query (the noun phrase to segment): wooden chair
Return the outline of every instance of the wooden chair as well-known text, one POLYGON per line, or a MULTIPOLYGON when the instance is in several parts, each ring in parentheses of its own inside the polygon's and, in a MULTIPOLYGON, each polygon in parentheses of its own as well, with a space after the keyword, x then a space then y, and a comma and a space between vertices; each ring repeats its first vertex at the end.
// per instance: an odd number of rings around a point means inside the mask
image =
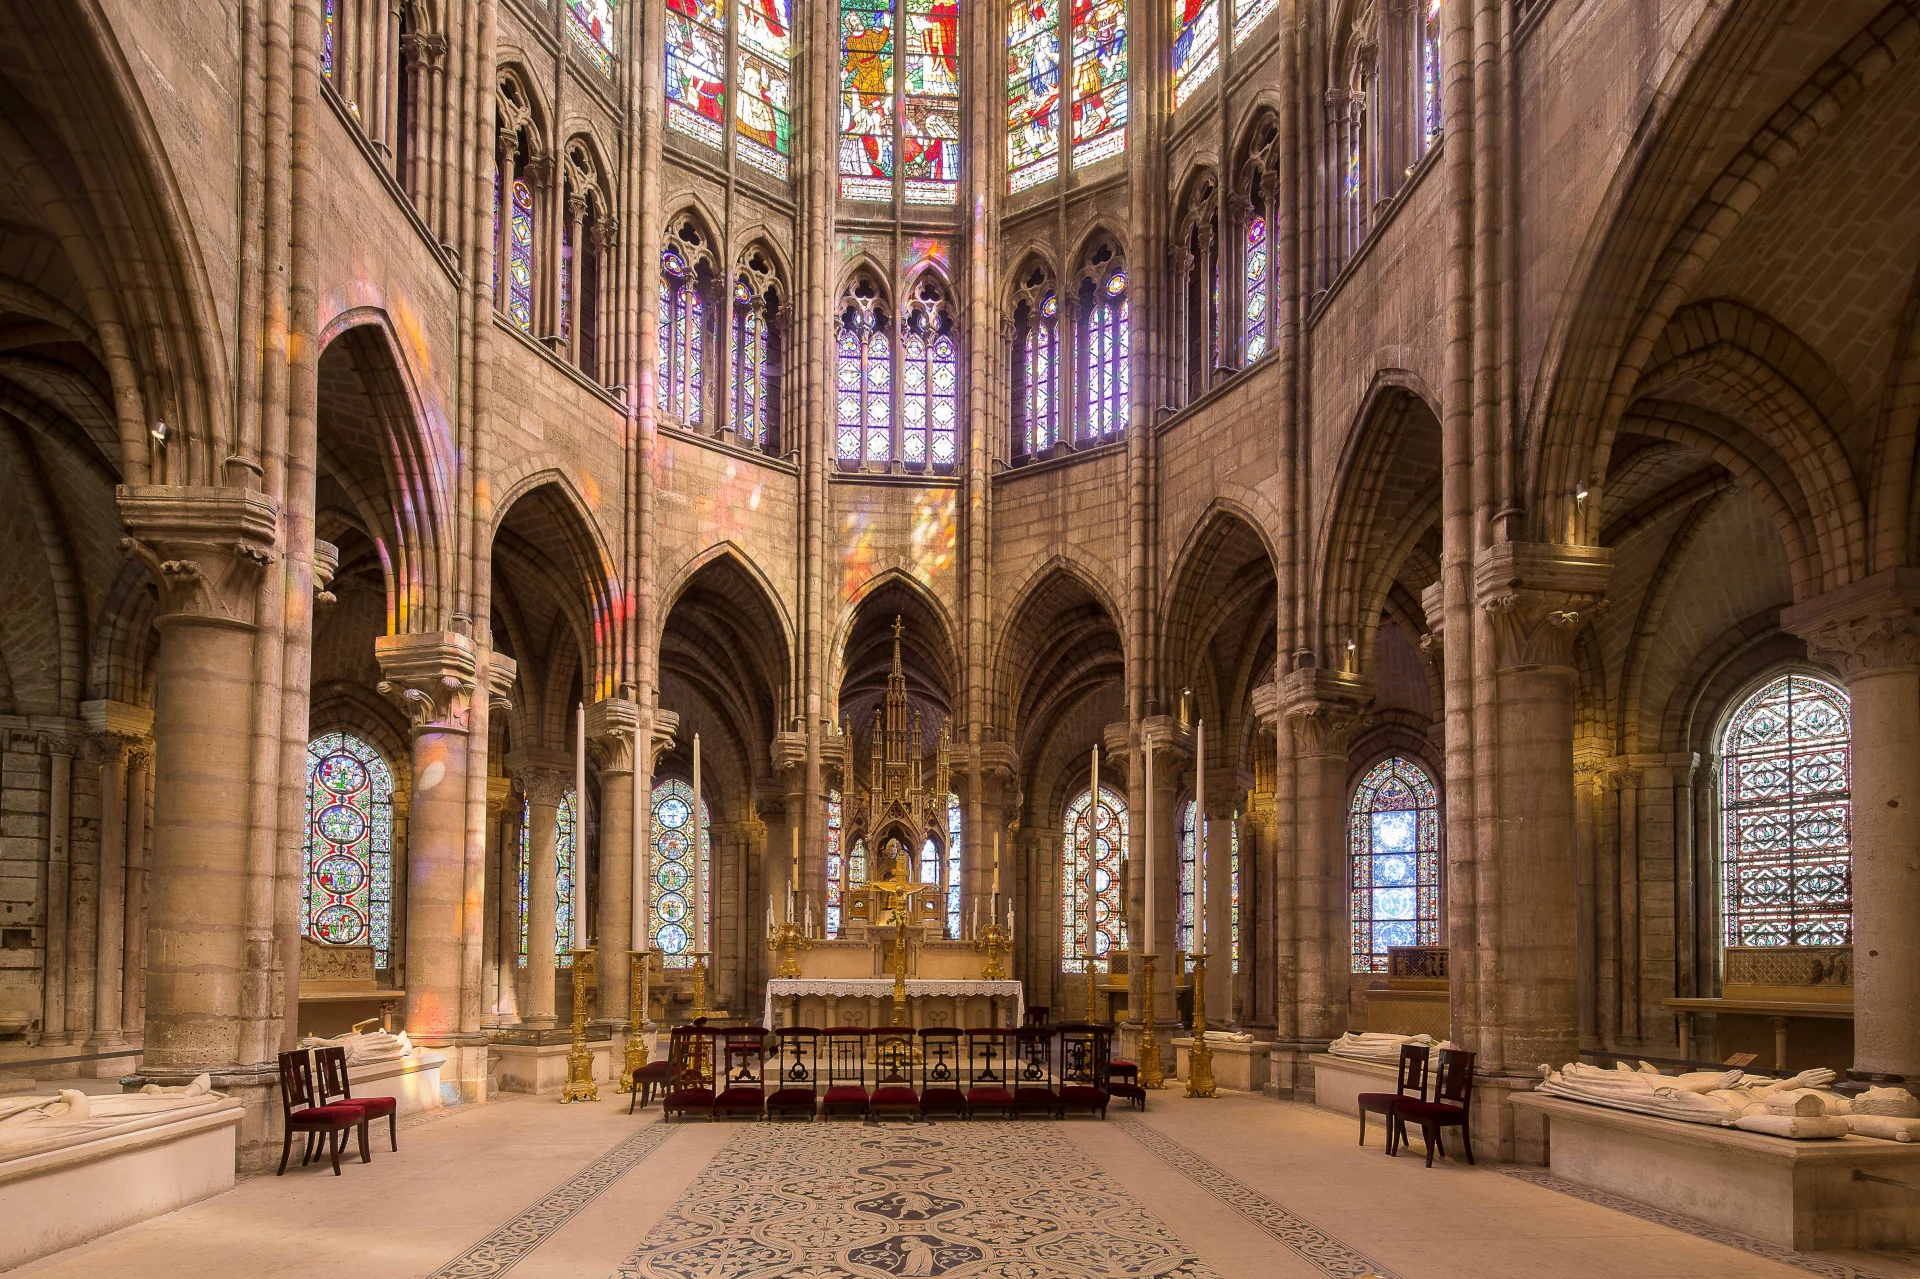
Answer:
POLYGON ((821 1111, 823 1118, 831 1118, 837 1115, 855 1115, 863 1118, 868 1114, 870 1098, 867 1071, 867 1031, 865 1027, 843 1026, 828 1029, 825 1033, 826 1069, 825 1076, 827 1085, 821 1111))
POLYGON ((1112 1031, 1108 1026, 1091 1023, 1069 1023, 1058 1027, 1059 1079, 1057 1113, 1063 1117, 1068 1110, 1084 1110, 1104 1120, 1111 1093, 1109 1079, 1112 1031))
POLYGON ((296 1131, 310 1134, 302 1162, 304 1167, 315 1154, 312 1138, 318 1135, 326 1141, 334 1175, 340 1175, 339 1153, 342 1134, 356 1130, 360 1132, 360 1151, 363 1163, 370 1162, 364 1110, 345 1102, 326 1104, 320 1101, 314 1085, 311 1058, 305 1049, 278 1055, 284 1130, 282 1155, 276 1175, 283 1175, 290 1155, 292 1138, 296 1131))
POLYGON ((758 1119, 765 1114, 767 1046, 769 1033, 765 1027, 750 1026, 726 1030, 718 1041, 722 1055, 718 1060, 721 1072, 711 1110, 714 1117, 746 1115, 758 1119))
POLYGON ((1054 1053, 1057 1030, 1049 1026, 1022 1028, 1014 1033, 1015 1053, 1013 1072, 1015 1111, 1020 1116, 1036 1113, 1053 1115, 1060 1107, 1054 1072, 1054 1053))
POLYGON ((717 1041, 723 1041, 725 1032, 702 1025, 678 1026, 672 1031, 669 1055, 671 1081, 663 1098, 663 1119, 670 1120, 677 1114, 703 1113, 712 1117, 716 1086, 717 1041))
POLYGON ((1459 1127, 1468 1163, 1474 1164, 1469 1127, 1475 1053, 1456 1049, 1443 1049, 1439 1056, 1437 1082, 1432 1100, 1397 1099, 1389 1119, 1389 1125, 1399 1124, 1402 1132, 1407 1122, 1420 1126, 1427 1149, 1427 1167, 1431 1168, 1435 1151, 1444 1154, 1440 1139, 1441 1129, 1448 1127, 1459 1127))
POLYGON ((949 1027, 939 1027, 920 1030, 922 1063, 919 1114, 923 1119, 935 1114, 964 1116, 967 1100, 962 1085, 962 1070, 961 1029, 949 1027))
MULTIPOLYGON (((673 1065, 670 1051, 667 1056, 655 1057, 633 1071, 629 1090, 631 1094, 629 1114, 633 1113, 635 1105, 649 1105, 655 1091, 666 1093, 673 1081, 673 1065)), ((641 1028, 635 1027, 631 1033, 637 1035, 642 1033, 641 1028)))
MULTIPOLYGON (((334 1100, 359 1107, 368 1122, 383 1117, 388 1119, 391 1150, 397 1153, 397 1100, 392 1096, 352 1097, 346 1052, 343 1047, 335 1045, 319 1048, 315 1053, 319 1078, 319 1093, 322 1104, 331 1104, 334 1100)), ((368 1148, 367 1122, 363 1122, 359 1133, 362 1149, 368 1148)))
POLYGON ((965 1032, 968 1079, 966 1110, 969 1119, 987 1110, 1000 1110, 1007 1119, 1016 1118, 1017 1112, 1010 1076, 1012 1069, 1012 1031, 996 1027, 968 1028, 965 1032))
POLYGON ((1029 1005, 1025 1008, 1022 1021, 1022 1028, 1034 1028, 1046 1026, 1049 1021, 1050 1007, 1029 1005))
POLYGON ((775 1032, 777 1043, 774 1067, 773 1092, 768 1095, 765 1108, 768 1119, 799 1116, 812 1121, 818 1108, 818 1089, 822 1031, 809 1027, 784 1027, 775 1032))
POLYGON ((885 1114, 900 1114, 917 1117, 920 1109, 920 1096, 912 1077, 916 1033, 908 1027, 875 1028, 870 1035, 875 1061, 875 1083, 869 1099, 869 1114, 877 1118, 885 1114))
POLYGON ((1397 1103, 1407 1100, 1424 1101, 1428 1082, 1430 1049, 1427 1045, 1402 1044, 1397 1069, 1396 1088, 1393 1093, 1360 1093, 1357 1098, 1360 1125, 1359 1142, 1364 1147, 1368 1111, 1381 1113, 1387 1126, 1386 1147, 1388 1155, 1397 1155, 1398 1141, 1404 1139, 1404 1129, 1396 1124, 1395 1111, 1397 1103))

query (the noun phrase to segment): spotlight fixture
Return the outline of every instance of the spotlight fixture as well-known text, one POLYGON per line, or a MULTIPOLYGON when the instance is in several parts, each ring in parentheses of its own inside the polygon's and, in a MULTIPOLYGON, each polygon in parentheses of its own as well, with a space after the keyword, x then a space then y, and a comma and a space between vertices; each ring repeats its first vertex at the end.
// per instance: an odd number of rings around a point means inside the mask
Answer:
POLYGON ((151 438, 164 447, 168 440, 170 432, 168 427, 164 420, 156 420, 150 430, 151 438))

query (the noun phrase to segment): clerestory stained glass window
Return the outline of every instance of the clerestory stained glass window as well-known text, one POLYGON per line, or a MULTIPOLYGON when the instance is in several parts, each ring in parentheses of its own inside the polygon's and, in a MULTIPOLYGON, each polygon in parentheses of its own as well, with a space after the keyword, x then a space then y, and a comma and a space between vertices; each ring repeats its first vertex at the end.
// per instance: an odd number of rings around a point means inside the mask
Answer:
POLYGON ((1061 0, 1013 0, 1008 15, 1007 130, 1009 193, 1020 191, 1057 176, 1059 167, 1061 58, 1059 26, 1061 0))
POLYGON ((905 203, 946 206, 957 202, 960 161, 958 0, 904 0, 905 55, 902 110, 902 162, 905 203))
POLYGON ((307 768, 307 825, 302 903, 302 933, 326 945, 373 947, 375 968, 391 967, 392 813, 392 774, 376 749, 353 733, 331 732, 314 739, 309 746, 307 768))
POLYGON ((738 0, 739 31, 738 78, 736 97, 736 148, 742 161, 776 179, 786 181, 790 176, 791 133, 792 0, 738 0))
POLYGON ((704 281, 680 249, 670 247, 663 252, 658 307, 658 337, 660 352, 658 360, 659 404, 663 412, 695 427, 704 420, 705 337, 707 322, 704 281))
POLYGON ((1077 438, 1087 442, 1099 442, 1120 436, 1128 421, 1130 392, 1129 319, 1126 273, 1113 263, 1108 269, 1087 280, 1082 289, 1080 324, 1082 328, 1080 350, 1081 416, 1077 438))
POLYGON ((559 967, 572 966, 573 934, 573 902, 576 878, 580 872, 575 822, 575 810, 578 799, 577 792, 569 789, 563 797, 556 811, 555 861, 556 865, 555 939, 556 961, 559 967))
POLYGON ((1270 290, 1270 257, 1266 215, 1257 210, 1248 216, 1243 248, 1244 327, 1243 336, 1243 360, 1250 364, 1267 352, 1270 290))
POLYGON ((841 134, 839 156, 840 193, 848 199, 891 200, 894 194, 894 107, 895 89, 894 0, 841 0, 841 134))
POLYGON ((533 196, 528 183, 522 178, 514 178, 509 186, 508 259, 508 277, 507 312, 512 323, 524 332, 531 333, 533 326, 533 196))
POLYGON ((666 0, 665 90, 667 127, 719 150, 724 146, 726 41, 724 0, 666 0))
POLYGON ((1432 146, 1442 133, 1441 26, 1441 0, 1426 0, 1421 33, 1421 77, 1423 150, 1432 146))
POLYGON ((1128 114, 1128 69, 1126 0, 1072 0, 1072 164, 1076 170, 1125 151, 1128 114))
POLYGON ((732 387, 733 399, 732 429, 759 448, 778 448, 779 389, 781 360, 780 335, 774 316, 780 302, 771 287, 756 288, 753 279, 743 272, 735 283, 732 387))
POLYGON ((1745 699, 1729 717, 1722 736, 1723 822, 1723 897, 1727 945, 1844 945, 1852 941, 1850 698, 1839 686, 1808 675, 1793 673, 1778 676, 1745 699))
POLYGON ((826 936, 837 939, 841 934, 846 886, 846 860, 842 843, 842 804, 840 792, 829 789, 826 804, 826 936))
POLYGON ((1015 455, 1037 453, 1052 446, 1059 437, 1059 409, 1057 384, 1059 365, 1059 297, 1050 287, 1037 299, 1022 300, 1016 311, 1015 394, 1015 455))
POLYGON ((1386 972, 1389 946, 1433 946, 1440 943, 1440 882, 1438 793, 1426 770, 1413 760, 1394 755, 1369 769, 1356 789, 1350 809, 1352 959, 1354 972, 1386 972))
POLYGON ((1183 106, 1196 90, 1218 70, 1220 58, 1220 33, 1219 0, 1176 0, 1172 7, 1174 23, 1173 64, 1175 107, 1183 106))
POLYGON ((663 968, 690 968, 697 941, 696 909, 710 921, 710 814, 704 801, 700 806, 698 848, 695 844, 693 792, 690 785, 675 778, 657 783, 652 794, 651 875, 648 922, 651 945, 662 953, 663 968))
MULTIPOLYGON (((601 73, 611 76, 615 47, 614 15, 616 0, 565 0, 568 30, 574 42, 601 73)), ((681 0, 669 0, 670 9, 681 0)))
POLYGON ((339 0, 324 0, 323 9, 323 33, 321 59, 321 68, 323 76, 332 79, 335 71, 337 10, 339 0))
POLYGON ((1107 952, 1127 946, 1120 895, 1120 868, 1128 849, 1128 815, 1125 801, 1103 785, 1095 802, 1092 791, 1082 792, 1067 807, 1064 820, 1064 912, 1061 935, 1063 972, 1084 972, 1089 946, 1089 900, 1094 904, 1092 948, 1096 972, 1108 971, 1107 952))
POLYGON ((1233 31, 1233 40, 1236 47, 1248 38, 1278 6, 1278 0, 1235 0, 1233 31))

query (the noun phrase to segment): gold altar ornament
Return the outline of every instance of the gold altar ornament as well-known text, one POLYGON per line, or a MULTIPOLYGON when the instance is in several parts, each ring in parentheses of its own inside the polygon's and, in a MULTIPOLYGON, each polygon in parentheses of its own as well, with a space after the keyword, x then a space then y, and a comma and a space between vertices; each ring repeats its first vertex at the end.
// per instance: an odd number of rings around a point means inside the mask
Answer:
POLYGON ((653 952, 649 950, 631 951, 629 1020, 630 1026, 624 1064, 624 1075, 629 1092, 638 1086, 634 1081, 636 1072, 647 1064, 649 1059, 646 1030, 647 1024, 648 985, 653 952))
POLYGON ((562 1103, 599 1100, 597 1085, 593 1077, 593 1057, 586 1041, 588 979, 595 974, 595 950, 591 947, 573 951, 573 1005, 571 1023, 571 1043, 568 1055, 568 1078, 561 1096, 562 1103))
POLYGON ((1193 1040, 1189 1056, 1189 1066, 1186 1096, 1190 1098, 1217 1098, 1218 1092, 1213 1073, 1210 1047, 1206 1041, 1205 998, 1206 953, 1198 953, 1190 956, 1193 967, 1193 1040))
POLYGON ((975 950, 985 955, 986 959, 981 972, 981 979, 987 981, 1006 980, 1007 970, 1000 956, 1003 950, 1010 956, 1012 936, 1011 929, 997 923, 990 923, 977 930, 974 943, 975 950))
POLYGON ((805 934, 803 927, 791 921, 773 925, 767 939, 768 951, 780 954, 781 959, 775 974, 778 978, 788 979, 801 977, 802 973, 795 954, 813 949, 813 940, 805 934))
POLYGON ((692 955, 693 993, 693 1000, 690 1016, 695 1020, 708 1014, 707 999, 708 952, 696 952, 692 955))
POLYGON ((1165 1079, 1154 1013, 1154 976, 1158 955, 1144 954, 1140 957, 1143 970, 1143 993, 1142 1030, 1138 1081, 1143 1088, 1154 1090, 1165 1089, 1165 1079))

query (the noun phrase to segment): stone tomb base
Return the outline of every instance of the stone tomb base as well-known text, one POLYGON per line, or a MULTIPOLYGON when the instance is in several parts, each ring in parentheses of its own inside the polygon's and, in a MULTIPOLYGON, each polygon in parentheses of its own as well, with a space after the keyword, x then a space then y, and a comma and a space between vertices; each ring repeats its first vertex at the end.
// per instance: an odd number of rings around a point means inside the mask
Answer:
POLYGON ((239 1101, 215 1096, 203 1106, 128 1119, 76 1143, 44 1149, 36 1142, 17 1156, 0 1159, 0 1272, 221 1193, 235 1185, 236 1141, 243 1110, 239 1101))
MULTIPOLYGON (((1264 1090, 1268 1081, 1270 1044, 1256 1041, 1239 1042, 1210 1039, 1215 1083, 1219 1089, 1246 1092, 1259 1092, 1264 1090)), ((1176 1056, 1176 1078, 1186 1080, 1189 1072, 1189 1060, 1193 1041, 1191 1037, 1183 1036, 1171 1040, 1176 1056)))
POLYGON ((1362 1093, 1392 1093, 1396 1088, 1397 1072, 1396 1067, 1360 1061, 1328 1054, 1315 1054, 1308 1059, 1314 1079, 1315 1104, 1322 1108, 1357 1117, 1359 1113, 1357 1098, 1362 1093))
POLYGON ((1827 1140, 1797 1141, 1727 1128, 1685 1123, 1532 1094, 1514 1095, 1509 1104, 1524 1115, 1537 1116, 1545 1125, 1551 1172, 1557 1178, 1698 1219, 1800 1251, 1841 1248, 1900 1249, 1920 1245, 1920 1200, 1911 1189, 1858 1179, 1855 1172, 1910 1183, 1920 1181, 1920 1146, 1855 1136, 1827 1140))
MULTIPOLYGON (((523 1033, 523 1037, 535 1042, 494 1042, 490 1049, 494 1062, 492 1076, 498 1089, 503 1092, 557 1095, 564 1089, 568 1076, 569 1032, 557 1029, 523 1033)), ((624 1059, 624 1035, 588 1040, 587 1047, 593 1055, 593 1078, 604 1088, 618 1083, 615 1076, 624 1059)))
POLYGON ((442 1068, 446 1059, 442 1054, 422 1050, 408 1056, 349 1066, 349 1079, 355 1096, 393 1096, 397 1102, 397 1115, 402 1116, 436 1110, 447 1104, 455 1104, 460 1100, 457 1086, 449 1083, 446 1088, 454 1093, 450 1100, 443 1089, 442 1068))

